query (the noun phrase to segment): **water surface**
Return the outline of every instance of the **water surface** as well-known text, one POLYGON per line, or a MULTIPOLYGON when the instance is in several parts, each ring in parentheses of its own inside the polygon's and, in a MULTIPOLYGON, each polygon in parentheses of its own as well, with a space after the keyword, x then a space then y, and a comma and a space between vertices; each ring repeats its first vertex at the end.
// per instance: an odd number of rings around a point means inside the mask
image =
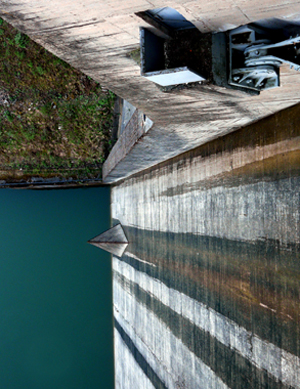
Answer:
POLYGON ((8 389, 52 389, 113 388, 112 300, 110 255, 85 243, 88 239, 108 228, 110 220, 108 188, 39 191, 24 191, 4 190, 0 191, 1 236, 0 275, 0 387, 8 389))

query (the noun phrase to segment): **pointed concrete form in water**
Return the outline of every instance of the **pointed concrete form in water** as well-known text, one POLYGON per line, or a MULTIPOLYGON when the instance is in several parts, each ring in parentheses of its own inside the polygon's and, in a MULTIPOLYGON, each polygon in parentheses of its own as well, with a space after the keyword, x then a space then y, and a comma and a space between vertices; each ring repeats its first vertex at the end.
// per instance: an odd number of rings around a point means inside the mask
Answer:
POLYGON ((87 242, 95 246, 111 253, 116 256, 121 257, 126 249, 128 244, 128 241, 125 234, 121 224, 118 224, 113 227, 99 235, 98 235, 87 242))

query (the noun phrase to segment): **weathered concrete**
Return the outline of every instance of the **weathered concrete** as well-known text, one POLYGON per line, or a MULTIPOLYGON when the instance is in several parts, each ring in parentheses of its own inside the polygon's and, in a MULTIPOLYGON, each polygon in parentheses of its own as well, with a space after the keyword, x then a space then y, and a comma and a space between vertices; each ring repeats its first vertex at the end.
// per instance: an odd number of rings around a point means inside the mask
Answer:
POLYGON ((1 2, 0 15, 55 54, 81 70, 138 108, 154 121, 155 125, 130 152, 130 158, 120 165, 111 166, 106 173, 106 182, 112 182, 136 171, 136 163, 144 157, 145 161, 139 169, 148 167, 209 141, 299 102, 300 98, 298 93, 300 78, 296 71, 283 67, 281 71, 281 87, 276 89, 263 92, 260 96, 250 96, 241 92, 226 90, 221 88, 204 86, 168 93, 164 93, 154 84, 140 76, 140 67, 130 58, 129 53, 139 47, 139 26, 146 26, 145 22, 134 13, 167 5, 176 9, 202 32, 213 32, 225 30, 260 19, 276 17, 286 20, 298 20, 300 12, 300 3, 295 0, 282 2, 270 0, 264 2, 239 0, 222 3, 216 0, 204 2, 181 0, 167 2, 162 0, 107 1, 79 0, 68 1, 50 0, 17 0, 13 2, 5 0, 1 2))
POLYGON ((125 127, 122 122, 119 131, 120 133, 117 141, 110 153, 103 166, 102 173, 103 177, 107 177, 115 168, 123 166, 127 156, 131 152, 135 145, 138 139, 139 139, 147 132, 148 128, 148 123, 144 121, 144 114, 136 108, 125 127))
POLYGON ((300 175, 300 146, 299 107, 295 107, 200 147, 134 176, 112 188, 111 210, 115 223, 121 221, 130 243, 122 259, 113 258, 115 334, 119 339, 115 349, 116 372, 124 374, 119 380, 118 388, 128 388, 134 376, 133 370, 125 367, 134 361, 143 372, 141 383, 149 380, 155 388, 300 388, 300 307, 299 303, 300 203, 299 197, 300 175))
POLYGON ((298 120, 300 107, 294 107, 271 118, 245 128, 221 139, 203 146, 179 157, 171 163, 166 162, 145 172, 142 178, 137 177, 125 182, 120 186, 122 195, 118 194, 118 187, 113 191, 112 204, 115 213, 122 224, 160 231, 185 232, 252 241, 258 239, 278 239, 282 244, 299 243, 298 214, 298 191, 297 180, 291 178, 289 174, 299 174, 299 139, 300 129, 298 120), (162 202, 166 205, 167 214, 163 217, 162 202), (128 212, 133 203, 137 212, 128 212), (185 214, 180 211, 184 199, 185 214), (275 178, 282 178, 279 186, 275 178), (255 198, 256 206, 250 206, 255 198), (194 210, 196 197, 198 205, 194 210), (289 200, 290 208, 285 205, 289 200), (158 197, 159 201, 152 201, 158 197), (126 214, 126 220, 122 219, 126 214))
POLYGON ((89 240, 88 243, 89 243, 114 255, 120 257, 122 256, 128 244, 128 241, 125 234, 121 224, 117 224, 106 231, 89 240))

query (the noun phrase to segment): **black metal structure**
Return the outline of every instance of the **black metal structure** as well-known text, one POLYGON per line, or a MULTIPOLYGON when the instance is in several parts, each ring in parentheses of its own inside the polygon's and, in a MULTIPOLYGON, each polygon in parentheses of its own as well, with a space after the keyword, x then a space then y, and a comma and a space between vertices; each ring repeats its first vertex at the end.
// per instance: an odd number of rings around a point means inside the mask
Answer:
POLYGON ((300 38, 293 28, 292 36, 285 36, 289 33, 288 29, 277 29, 265 28, 255 25, 246 25, 228 32, 229 67, 228 84, 234 86, 247 90, 260 91, 274 88, 280 86, 280 74, 279 69, 282 64, 289 64, 291 69, 300 70, 300 38))

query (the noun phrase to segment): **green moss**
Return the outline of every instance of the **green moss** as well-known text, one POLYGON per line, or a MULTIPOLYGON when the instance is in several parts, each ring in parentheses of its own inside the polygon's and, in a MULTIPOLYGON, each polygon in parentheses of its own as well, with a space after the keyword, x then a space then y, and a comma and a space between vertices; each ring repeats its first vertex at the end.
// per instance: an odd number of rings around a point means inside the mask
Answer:
POLYGON ((20 32, 17 32, 14 39, 15 43, 18 47, 23 48, 27 47, 29 40, 28 36, 20 32))
POLYGON ((7 167, 18 169, 18 178, 23 179, 21 175, 36 174, 46 177, 52 174, 82 179, 98 177, 104 160, 110 147, 114 100, 115 96, 111 92, 103 93, 99 84, 50 53, 4 21, 0 19, 0 53, 0 93, 4 94, 8 104, 0 107, 0 122, 6 125, 1 126, 0 139, 0 164, 4 171, 7 167))
POLYGON ((141 59, 140 48, 138 48, 134 50, 129 53, 128 52, 128 56, 132 59, 140 66, 141 62, 141 59))

